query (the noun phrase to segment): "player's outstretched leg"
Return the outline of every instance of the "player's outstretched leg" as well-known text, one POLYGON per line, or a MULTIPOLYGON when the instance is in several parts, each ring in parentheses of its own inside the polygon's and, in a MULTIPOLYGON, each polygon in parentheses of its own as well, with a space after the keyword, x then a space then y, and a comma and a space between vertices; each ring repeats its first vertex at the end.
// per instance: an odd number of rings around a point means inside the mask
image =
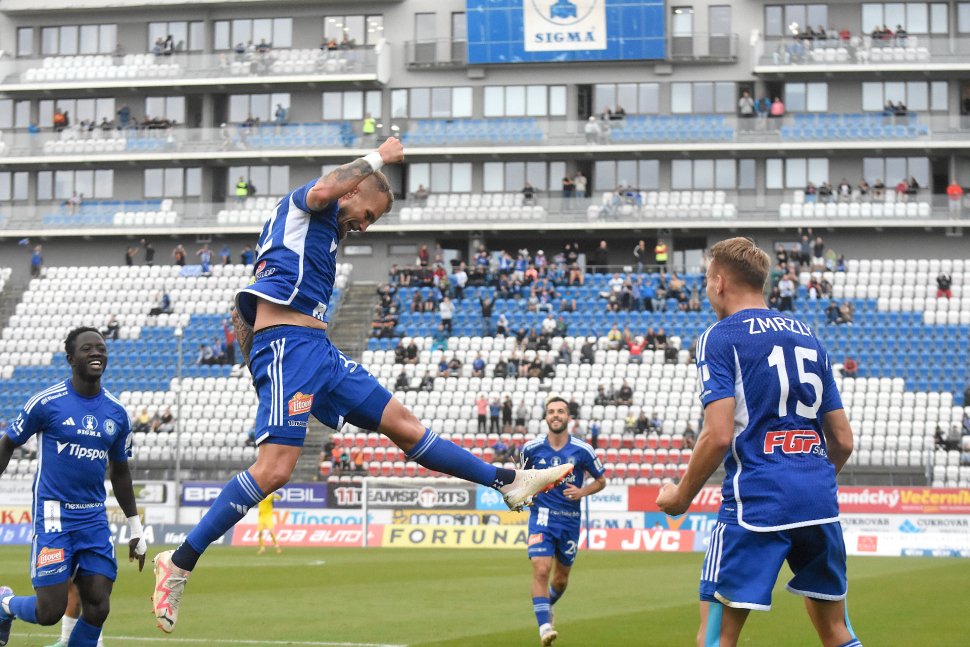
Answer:
POLYGON ((805 606, 811 620, 817 632, 823 647, 862 647, 862 643, 858 640, 849 622, 845 600, 827 601, 805 597, 805 606))
POLYGON ((523 506, 531 505, 534 496, 557 486, 571 473, 574 466, 567 464, 541 470, 513 470, 502 468, 486 463, 468 451, 449 441, 443 441, 432 431, 424 427, 414 414, 382 388, 378 388, 347 420, 364 428, 375 428, 406 452, 407 458, 431 470, 450 475, 499 490, 504 496, 505 502, 511 510, 521 510, 523 506), (377 418, 368 412, 381 411, 379 426, 368 426, 368 418, 377 418))

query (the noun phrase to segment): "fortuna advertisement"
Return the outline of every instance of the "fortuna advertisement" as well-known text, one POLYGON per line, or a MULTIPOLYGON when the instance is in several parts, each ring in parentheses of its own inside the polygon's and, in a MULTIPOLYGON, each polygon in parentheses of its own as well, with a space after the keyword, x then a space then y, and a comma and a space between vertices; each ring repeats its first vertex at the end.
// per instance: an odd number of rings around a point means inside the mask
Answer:
POLYGON ((605 50, 607 46, 606 19, 606 0, 523 0, 524 24, 524 50, 531 52, 591 50, 605 50))

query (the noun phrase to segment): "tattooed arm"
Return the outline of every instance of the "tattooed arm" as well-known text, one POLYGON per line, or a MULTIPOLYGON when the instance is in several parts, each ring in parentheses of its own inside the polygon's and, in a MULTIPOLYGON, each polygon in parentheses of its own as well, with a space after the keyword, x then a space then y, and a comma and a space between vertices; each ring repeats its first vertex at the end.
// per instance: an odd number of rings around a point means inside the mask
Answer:
MULTIPOLYGON (((370 163, 364 158, 360 158, 331 171, 325 176, 320 178, 311 190, 306 193, 306 206, 313 211, 320 211, 326 206, 355 189, 363 180, 374 172, 370 163)), ((386 140, 377 151, 380 155, 384 164, 388 164, 403 161, 404 157, 403 146, 399 140, 393 137, 386 140)))
POLYGON ((248 325, 234 307, 231 319, 236 335, 236 340, 238 344, 244 360, 247 366, 250 364, 250 355, 252 348, 254 331, 252 327, 248 325))

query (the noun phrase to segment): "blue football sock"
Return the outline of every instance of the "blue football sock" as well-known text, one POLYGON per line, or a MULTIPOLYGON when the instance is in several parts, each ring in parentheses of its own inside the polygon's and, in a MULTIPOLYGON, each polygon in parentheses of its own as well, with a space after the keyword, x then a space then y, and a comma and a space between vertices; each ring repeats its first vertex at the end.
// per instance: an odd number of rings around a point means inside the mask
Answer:
POLYGON ((722 618, 723 604, 716 602, 709 602, 704 647, 719 647, 720 643, 721 624, 722 618))
POLYGON ((228 531, 245 516, 249 509, 257 505, 266 497, 247 470, 228 482, 211 507, 173 555, 172 560, 175 565, 185 570, 193 570, 199 558, 208 546, 228 531))
POLYGON ((84 621, 83 617, 78 619, 72 632, 70 637, 69 644, 72 647, 97 647, 98 641, 102 631, 101 627, 95 627, 84 621))
POLYGON ((549 590, 549 600, 550 606, 555 605, 565 592, 566 589, 564 588, 559 592, 550 585, 549 590))
POLYGON ((37 624, 36 613, 36 596, 13 596, 7 603, 11 612, 16 618, 32 624, 37 624))
POLYGON ((414 448, 407 454, 407 458, 431 470, 454 476, 472 482, 497 489, 514 481, 515 471, 496 467, 485 462, 468 451, 449 441, 443 441, 428 428, 425 434, 414 448))
POLYGON ((544 625, 549 624, 549 598, 545 597, 534 597, 533 600, 534 611, 540 628, 544 625))

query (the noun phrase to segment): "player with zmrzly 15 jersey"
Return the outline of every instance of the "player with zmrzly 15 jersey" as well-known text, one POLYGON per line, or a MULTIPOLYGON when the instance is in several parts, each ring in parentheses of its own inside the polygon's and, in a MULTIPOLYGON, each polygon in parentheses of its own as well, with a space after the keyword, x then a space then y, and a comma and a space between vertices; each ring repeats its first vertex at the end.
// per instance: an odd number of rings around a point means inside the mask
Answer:
POLYGON ((158 624, 167 633, 174 629, 185 582, 205 549, 240 520, 253 507, 288 481, 300 455, 310 414, 328 426, 338 430, 345 421, 363 429, 382 433, 407 453, 408 458, 434 471, 498 489, 512 510, 529 505, 536 494, 561 482, 573 468, 569 464, 542 470, 515 471, 490 465, 452 442, 441 440, 397 400, 363 367, 337 350, 327 336, 327 313, 335 279, 338 244, 350 231, 364 232, 392 207, 394 197, 381 166, 404 161, 402 142, 390 137, 379 149, 291 192, 278 204, 275 212, 264 226, 257 248, 253 283, 238 293, 233 318, 241 351, 250 368, 259 399, 255 436, 258 451, 256 463, 227 484, 204 517, 177 550, 161 552, 155 559, 156 587, 151 601, 158 624))
POLYGON ((109 361, 104 337, 95 328, 77 328, 68 334, 64 347, 73 377, 36 394, 24 406, 22 411, 0 442, 0 475, 6 468, 15 448, 37 435, 38 459, 33 488, 34 527, 30 570, 35 596, 15 596, 9 587, 0 586, 0 646, 7 643, 13 618, 48 627, 60 621, 68 606, 70 580, 76 585, 82 609, 68 640, 71 647, 96 647, 109 609, 109 597, 118 572, 113 537, 107 521, 105 479, 108 466, 115 498, 127 517, 131 533, 128 561, 138 560, 140 571, 144 564, 146 548, 127 461, 131 453, 131 425, 126 409, 113 395, 101 388, 101 377, 109 361))
POLYGON ((772 589, 786 559, 794 575, 785 588, 804 597, 808 614, 824 647, 859 647, 846 612, 846 553, 839 519, 836 476, 852 453, 852 433, 836 386, 826 350, 808 326, 766 307, 763 292, 769 269, 769 257, 748 238, 734 238, 720 242, 711 249, 706 293, 719 320, 697 339, 696 360, 705 419, 686 472, 679 485, 666 484, 661 491, 656 504, 669 515, 682 515, 723 460, 727 472, 722 487, 723 500, 703 566, 700 589, 702 623, 697 640, 699 647, 734 647, 750 610, 770 610, 772 589))
POLYGON ((545 402, 545 419, 549 434, 531 441, 523 447, 523 460, 526 468, 541 468, 566 464, 574 465, 573 473, 559 486, 537 496, 530 514, 528 546, 528 554, 533 564, 532 602, 539 627, 541 645, 545 647, 552 644, 559 635, 554 626, 554 605, 564 594, 579 545, 581 525, 581 512, 580 499, 600 491, 606 486, 603 466, 591 446, 567 433, 571 419, 567 402, 561 396, 551 396, 545 402), (595 479, 583 486, 586 472, 595 479))

